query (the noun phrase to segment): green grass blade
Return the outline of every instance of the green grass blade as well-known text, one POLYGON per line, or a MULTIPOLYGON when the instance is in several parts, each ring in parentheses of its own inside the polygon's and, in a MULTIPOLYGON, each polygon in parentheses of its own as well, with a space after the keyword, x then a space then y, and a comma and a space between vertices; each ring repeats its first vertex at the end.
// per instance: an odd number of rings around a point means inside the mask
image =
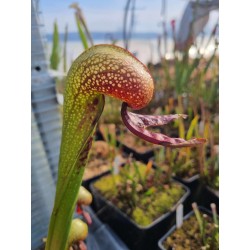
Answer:
POLYGON ((50 68, 56 70, 57 70, 60 62, 60 42, 58 28, 57 22, 55 20, 54 24, 53 39, 52 50, 50 58, 50 68))
POLYGON ((78 29, 79 35, 85 50, 87 50, 89 46, 88 45, 87 37, 86 36, 82 28, 81 23, 77 15, 76 17, 76 21, 78 29))
POLYGON ((65 28, 64 40, 63 51, 63 70, 66 74, 67 70, 67 48, 68 32, 68 25, 66 25, 65 28))
POLYGON ((191 122, 191 123, 188 130, 186 137, 187 140, 190 140, 194 134, 195 128, 197 126, 199 117, 200 116, 196 115, 191 122))

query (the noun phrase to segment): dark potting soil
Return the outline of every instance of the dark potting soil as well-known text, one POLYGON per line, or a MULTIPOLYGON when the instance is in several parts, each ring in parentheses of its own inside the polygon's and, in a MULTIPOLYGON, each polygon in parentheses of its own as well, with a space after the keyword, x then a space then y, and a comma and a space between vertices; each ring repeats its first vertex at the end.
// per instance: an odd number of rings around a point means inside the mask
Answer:
POLYGON ((196 215, 192 215, 187 219, 185 220, 181 228, 176 230, 165 240, 163 244, 166 250, 219 250, 218 239, 214 241, 214 237, 219 237, 219 234, 216 235, 217 231, 216 226, 213 222, 211 217, 207 216, 206 219, 205 234, 204 241, 201 236, 199 225, 195 216, 196 215))

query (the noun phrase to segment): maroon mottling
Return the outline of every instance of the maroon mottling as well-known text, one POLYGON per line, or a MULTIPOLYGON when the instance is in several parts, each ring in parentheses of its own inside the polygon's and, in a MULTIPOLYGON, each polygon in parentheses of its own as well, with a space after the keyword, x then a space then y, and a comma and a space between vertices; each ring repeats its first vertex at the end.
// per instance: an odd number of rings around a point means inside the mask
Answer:
POLYGON ((93 101, 93 105, 97 105, 99 102, 98 98, 95 98, 93 101))
POLYGON ((84 166, 84 163, 88 156, 88 153, 91 147, 93 139, 93 137, 90 137, 87 142, 85 147, 84 148, 81 152, 79 158, 80 167, 79 165, 80 168, 83 164, 84 166))
POLYGON ((78 129, 81 130, 86 120, 86 119, 84 116, 78 125, 78 129))

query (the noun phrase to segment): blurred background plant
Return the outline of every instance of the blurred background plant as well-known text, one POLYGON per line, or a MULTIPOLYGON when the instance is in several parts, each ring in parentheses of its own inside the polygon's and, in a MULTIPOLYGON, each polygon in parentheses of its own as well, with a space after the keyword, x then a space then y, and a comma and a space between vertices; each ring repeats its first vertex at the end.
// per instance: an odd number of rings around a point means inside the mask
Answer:
POLYGON ((60 46, 59 35, 57 22, 55 20, 54 25, 53 40, 52 53, 51 51, 50 62, 50 68, 56 70, 57 70, 60 62, 60 46))

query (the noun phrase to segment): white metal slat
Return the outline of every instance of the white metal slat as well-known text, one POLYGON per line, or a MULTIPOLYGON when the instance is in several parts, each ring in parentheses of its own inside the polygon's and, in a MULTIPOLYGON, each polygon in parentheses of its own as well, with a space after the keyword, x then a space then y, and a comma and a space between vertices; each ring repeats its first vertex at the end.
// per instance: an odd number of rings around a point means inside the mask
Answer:
POLYGON ((31 174, 32 180, 31 184, 32 188, 31 197, 31 208, 32 206, 31 217, 32 223, 31 227, 32 231, 31 240, 32 250, 38 249, 42 244, 42 238, 46 237, 48 228, 49 221, 53 206, 55 191, 55 178, 57 174, 57 162, 56 160, 59 156, 59 149, 61 134, 61 122, 58 104, 56 98, 55 83, 49 74, 48 69, 48 62, 45 53, 45 48, 44 44, 45 38, 40 31, 41 24, 35 9, 33 0, 31 1, 32 13, 32 25, 31 29, 32 33, 32 57, 31 55, 32 63, 31 73, 32 79, 31 93, 32 107, 32 118, 31 129, 32 141, 31 174))
MULTIPOLYGON (((32 162, 31 166, 32 182, 31 205, 32 209, 31 213, 32 217, 31 216, 32 226, 32 249, 35 249, 41 246, 42 242, 42 238, 46 236, 48 228, 49 219, 51 214, 54 200, 55 188, 54 182, 50 168, 47 160, 44 156, 46 155, 44 151, 43 145, 40 139, 40 144, 37 140, 37 147, 32 146, 32 162), (34 153, 38 149, 42 153, 40 157, 36 157, 35 158, 36 161, 34 161, 34 153), (40 158, 40 165, 38 159, 39 159, 40 158), (39 225, 39 227, 36 226, 39 225)), ((32 126, 33 134, 37 133, 39 135, 38 127, 32 126)), ((35 119, 32 113, 32 119, 35 119)))

